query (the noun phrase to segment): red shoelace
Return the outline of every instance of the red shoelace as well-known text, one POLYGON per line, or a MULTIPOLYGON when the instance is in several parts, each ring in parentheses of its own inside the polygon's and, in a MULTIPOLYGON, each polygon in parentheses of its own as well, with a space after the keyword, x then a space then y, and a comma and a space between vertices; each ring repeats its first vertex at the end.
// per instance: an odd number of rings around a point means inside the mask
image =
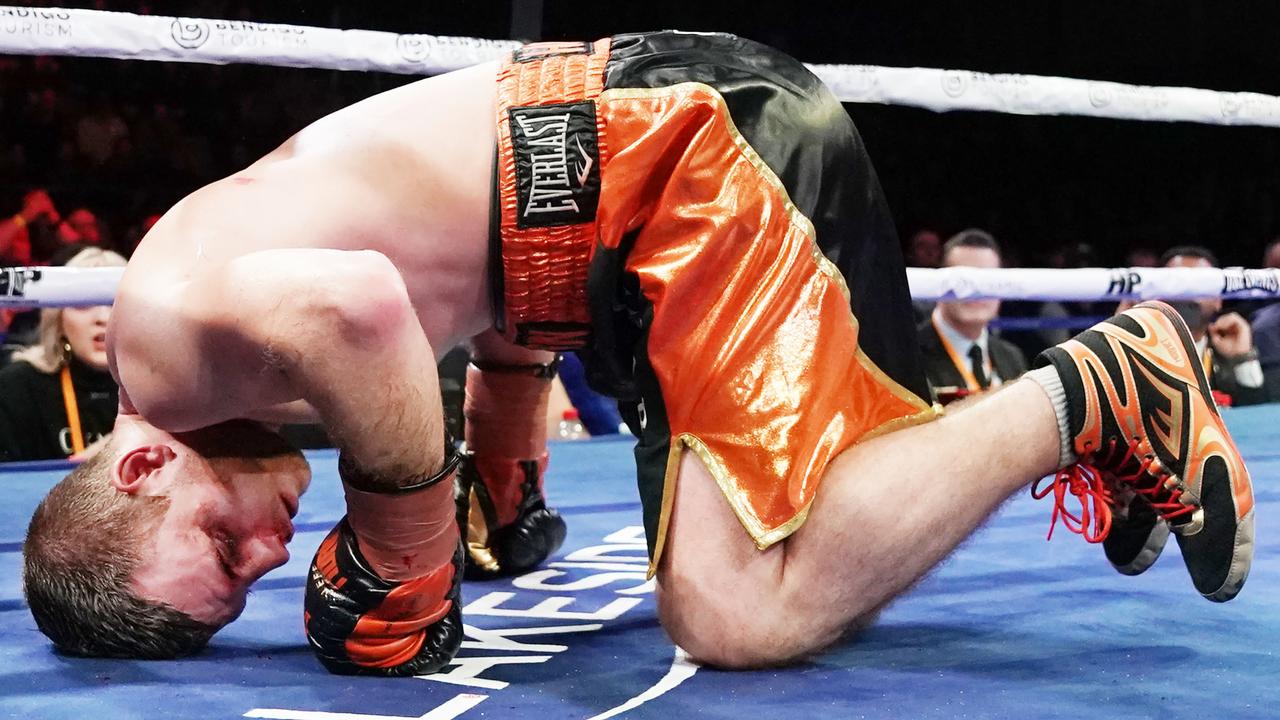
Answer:
MULTIPOLYGON (((1161 517, 1167 520, 1194 512, 1195 506, 1186 505, 1179 501, 1183 492, 1182 488, 1166 488, 1165 483, 1170 477, 1170 472, 1162 469, 1152 472, 1152 466, 1157 462, 1153 456, 1149 456, 1139 461, 1135 470, 1128 474, 1113 474, 1114 479, 1129 486, 1135 493, 1145 496, 1150 504, 1161 517)), ((1127 452, 1118 465, 1122 467, 1131 460, 1137 460, 1137 439, 1129 443, 1127 452)), ((1115 441, 1111 440, 1111 447, 1115 446, 1115 441)))
POLYGON ((1059 518, 1068 530, 1081 535, 1090 543, 1097 543, 1106 538, 1110 530, 1112 518, 1111 505, 1113 501, 1111 490, 1104 481, 1102 472, 1082 459, 1057 472, 1050 485, 1041 489, 1040 485, 1047 478, 1042 478, 1033 483, 1032 494, 1035 499, 1042 499, 1052 492, 1055 504, 1047 539, 1051 539, 1059 518), (1080 514, 1073 513, 1067 506, 1067 493, 1076 497, 1080 505, 1080 514))
POLYGON ((1055 505, 1047 538, 1051 539, 1058 520, 1070 531, 1079 534, 1091 543, 1102 542, 1109 533, 1112 522, 1111 508, 1115 504, 1114 493, 1118 483, 1125 483, 1136 493, 1144 496, 1159 515, 1167 520, 1193 512, 1195 508, 1179 502, 1182 488, 1167 489, 1164 482, 1171 476, 1166 469, 1152 470, 1157 461, 1151 456, 1139 459, 1137 439, 1130 441, 1118 461, 1111 460, 1119 446, 1115 439, 1110 439, 1106 447, 1107 464, 1121 469, 1132 463, 1136 469, 1129 473, 1108 473, 1099 469, 1094 462, 1100 450, 1087 451, 1077 462, 1058 471, 1050 484, 1042 489, 1040 485, 1046 478, 1033 482, 1032 495, 1039 500, 1054 493, 1055 505), (1080 504, 1079 515, 1068 509, 1067 494, 1074 496, 1080 504))

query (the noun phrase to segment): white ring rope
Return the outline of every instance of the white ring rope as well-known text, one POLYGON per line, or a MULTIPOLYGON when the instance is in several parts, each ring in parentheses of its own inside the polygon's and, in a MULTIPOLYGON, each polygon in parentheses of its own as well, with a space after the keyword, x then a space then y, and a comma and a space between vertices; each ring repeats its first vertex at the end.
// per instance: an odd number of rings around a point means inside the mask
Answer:
POLYGON ((1170 300, 1216 297, 1239 299, 1263 299, 1280 297, 1280 271, 1273 269, 1215 268, 1135 268, 1033 269, 1025 268, 987 269, 967 267, 952 267, 940 269, 907 268, 911 296, 917 300, 961 300, 991 298, 1044 301, 1076 301, 1165 299, 1170 300))
MULTIPOLYGON (((437 74, 495 59, 519 44, 512 41, 325 28, 214 19, 184 18, 77 9, 0 6, 0 54, 57 55, 221 64, 240 63, 411 74, 437 74)), ((852 65, 810 65, 811 69, 845 102, 903 105, 936 111, 969 110, 1028 115, 1074 115, 1150 121, 1180 121, 1218 125, 1252 125, 1280 127, 1280 97, 1246 92, 1228 92, 1178 87, 1144 86, 1035 75, 981 73, 973 71, 852 65)))
POLYGON ((512 41, 339 29, 227 20, 172 17, 77 9, 0 6, 0 54, 55 55, 218 64, 242 63, 339 70, 380 71, 404 74, 439 74, 495 59, 519 45, 512 41))
POLYGON ((101 305, 113 302, 117 286, 124 271, 121 267, 76 268, 57 267, 2 267, 0 271, 0 307, 55 307, 101 305))
MULTIPOLYGON (((1086 301, 1136 299, 1188 299, 1206 297, 1242 299, 1280 298, 1280 271, 1275 269, 1211 268, 1183 268, 989 269, 954 267, 941 269, 907 268, 911 296, 916 300, 964 300, 988 298, 1048 301, 1086 301)), ((110 304, 124 268, 0 267, 0 307, 42 307, 110 304)))

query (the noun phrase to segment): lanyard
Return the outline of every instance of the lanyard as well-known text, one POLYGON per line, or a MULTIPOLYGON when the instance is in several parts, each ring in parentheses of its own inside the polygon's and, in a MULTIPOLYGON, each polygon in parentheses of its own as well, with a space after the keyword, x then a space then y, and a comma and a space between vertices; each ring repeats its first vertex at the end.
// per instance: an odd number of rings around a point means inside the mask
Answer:
MULTIPOLYGON (((967 390, 976 391, 982 390, 967 363, 961 359, 948 339, 938 326, 936 319, 931 315, 930 321, 948 356, 966 384, 967 390)), ((1000 384, 993 376, 989 358, 985 358, 984 365, 992 388, 1000 384)))
POLYGON ((80 421, 80 415, 72 381, 69 365, 64 365, 61 371, 61 385, 71 438, 73 453, 78 455, 84 452, 85 446, 80 421))

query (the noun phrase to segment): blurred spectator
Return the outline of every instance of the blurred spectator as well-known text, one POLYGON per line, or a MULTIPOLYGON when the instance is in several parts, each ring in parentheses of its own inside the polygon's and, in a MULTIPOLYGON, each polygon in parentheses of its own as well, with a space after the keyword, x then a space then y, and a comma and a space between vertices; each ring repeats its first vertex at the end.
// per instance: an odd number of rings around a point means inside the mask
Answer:
POLYGON ((1264 251, 1262 268, 1280 268, 1280 237, 1270 241, 1267 245, 1264 251))
POLYGON ((49 195, 43 189, 36 189, 27 193, 23 200, 23 207, 17 214, 0 221, 0 265, 29 265, 33 262, 32 238, 40 233, 40 229, 55 226, 61 219, 49 195))
POLYGON ((76 146, 81 156, 93 166, 102 166, 108 164, 122 147, 126 145, 129 137, 129 130, 124 121, 114 110, 105 91, 99 90, 93 99, 89 112, 80 118, 76 125, 76 146))
POLYGON ((1129 267, 1159 267, 1159 255, 1153 250, 1147 247, 1139 247, 1130 250, 1125 259, 1124 266, 1129 267))
MULTIPOLYGON (((41 310, 38 343, 17 353, 12 364, 0 371, 0 460, 7 461, 86 457, 96 452, 113 427, 118 403, 118 390, 108 371, 105 339, 111 306, 41 310)), ((96 248, 83 248, 65 264, 69 267, 123 266, 126 260, 117 254, 96 248)))
POLYGON ((79 207, 69 213, 58 227, 58 237, 64 244, 78 244, 98 246, 103 245, 103 235, 101 226, 97 218, 92 211, 83 207, 79 207))
MULTIPOLYGON (((1250 323, 1255 347, 1258 354, 1270 400, 1274 402, 1280 401, 1280 302, 1274 302, 1254 312, 1250 323)), ((1263 268, 1280 268, 1280 237, 1269 242, 1263 251, 1263 268)))
POLYGON ((66 124, 58 93, 54 88, 45 88, 28 92, 25 102, 14 122, 14 137, 20 141, 17 151, 20 162, 30 176, 38 182, 47 182, 52 178, 67 155, 64 137, 66 124))
POLYGON ((939 234, 931 230, 919 230, 909 240, 906 256, 906 265, 912 267, 920 267, 935 268, 940 266, 942 258, 942 242, 939 234))
MULTIPOLYGON (((919 335, 927 376, 938 400, 946 402, 960 396, 984 391, 1014 379, 1027 370, 1027 362, 1021 351, 1014 345, 992 334, 988 326, 999 313, 1000 300, 938 302, 929 320, 920 326, 919 335)), ((969 229, 955 235, 943 245, 941 258, 944 267, 965 266, 984 268, 998 268, 1002 265, 999 246, 991 235, 981 230, 969 229)))
MULTIPOLYGON (((942 243, 939 235, 931 230, 920 230, 911 237, 908 243, 905 260, 905 264, 909 267, 937 268, 940 264, 942 243)), ((913 311, 914 321, 917 325, 928 318, 934 307, 933 301, 913 301, 913 311)))
MULTIPOLYGON (((1249 405, 1268 402, 1269 396, 1258 352, 1253 343, 1253 334, 1249 324, 1242 316, 1234 312, 1222 313, 1222 299, 1216 297, 1171 303, 1179 312, 1187 323, 1214 391, 1228 397, 1232 405, 1249 405)), ((1166 267, 1217 267, 1218 263, 1215 255, 1205 247, 1187 245, 1175 247, 1165 252, 1160 263, 1166 267)))

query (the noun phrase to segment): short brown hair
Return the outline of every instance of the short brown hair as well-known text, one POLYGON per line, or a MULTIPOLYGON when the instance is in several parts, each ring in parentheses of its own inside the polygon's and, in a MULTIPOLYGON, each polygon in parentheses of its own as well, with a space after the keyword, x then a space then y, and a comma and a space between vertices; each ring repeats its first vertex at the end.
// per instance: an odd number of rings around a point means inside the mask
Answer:
POLYGON ((1175 258, 1181 256, 1195 258, 1205 260, 1210 266, 1217 267, 1219 264, 1217 256, 1210 250, 1207 247, 1195 245, 1182 245, 1172 247, 1165 251, 1160 257, 1159 262, 1161 266, 1166 266, 1175 258))
POLYGON ((168 504, 161 499, 133 497, 117 491, 108 481, 115 455, 111 441, 93 457, 81 464, 51 490, 33 514, 24 546, 24 592, 37 625, 61 653, 82 656, 157 659, 180 657, 200 650, 219 627, 199 621, 168 605, 138 597, 131 589, 132 574, 140 562, 136 548, 146 529, 157 524, 168 504))
POLYGON ((994 251, 999 258, 1001 252, 999 244, 991 234, 978 228, 969 228, 953 235, 943 245, 940 257, 944 264, 950 252, 959 247, 967 247, 988 249, 994 251))

